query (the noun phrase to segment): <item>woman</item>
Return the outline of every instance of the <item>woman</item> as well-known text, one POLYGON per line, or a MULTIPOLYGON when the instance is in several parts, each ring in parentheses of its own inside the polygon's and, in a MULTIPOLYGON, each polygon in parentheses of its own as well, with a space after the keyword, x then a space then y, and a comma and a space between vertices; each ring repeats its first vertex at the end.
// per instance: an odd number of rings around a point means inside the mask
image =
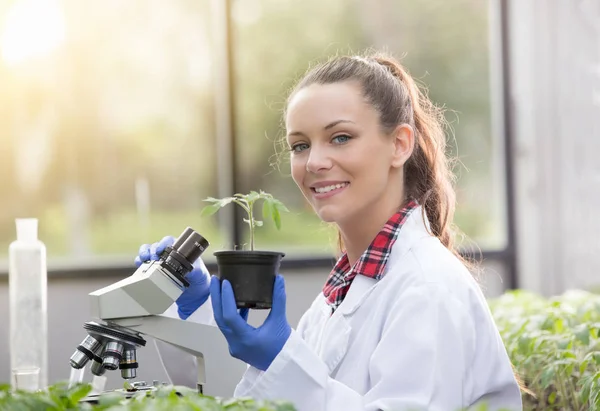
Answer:
MULTIPOLYGON (((292 400, 299 410, 455 410, 484 402, 492 409, 522 410, 520 390, 503 344, 480 289, 452 245, 451 225, 454 209, 454 196, 445 148, 442 113, 435 108, 399 63, 384 54, 365 57, 337 57, 310 70, 291 93, 285 114, 286 138, 290 153, 292 178, 322 220, 336 224, 344 251, 319 294, 294 330, 288 323, 285 312, 285 288, 282 276, 276 277, 272 309, 264 323, 258 329, 246 324, 247 312, 237 312, 230 283, 212 277, 209 285, 205 274, 196 274, 196 282, 177 302, 180 317, 186 318, 210 297, 214 318, 229 344, 230 354, 250 365, 236 389, 235 396, 292 400)), ((173 238, 166 238, 161 243, 141 248, 137 263, 155 257, 173 238)))

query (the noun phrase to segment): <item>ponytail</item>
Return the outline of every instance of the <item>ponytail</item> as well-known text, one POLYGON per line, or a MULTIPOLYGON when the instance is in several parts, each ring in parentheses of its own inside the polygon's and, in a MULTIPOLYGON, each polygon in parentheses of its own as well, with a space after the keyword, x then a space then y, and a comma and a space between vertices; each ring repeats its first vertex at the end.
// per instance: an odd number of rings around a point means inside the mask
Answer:
POLYGON ((415 147, 412 155, 405 165, 404 180, 407 196, 416 200, 420 205, 430 224, 432 234, 438 238, 442 244, 464 261, 454 247, 454 236, 455 230, 452 225, 455 209, 456 196, 454 189, 454 178, 451 168, 451 162, 446 152, 446 137, 445 128, 446 122, 443 111, 439 108, 423 93, 414 80, 402 66, 390 57, 378 55, 372 58, 388 70, 399 82, 404 89, 410 106, 410 111, 407 122, 413 126, 415 133, 415 147))

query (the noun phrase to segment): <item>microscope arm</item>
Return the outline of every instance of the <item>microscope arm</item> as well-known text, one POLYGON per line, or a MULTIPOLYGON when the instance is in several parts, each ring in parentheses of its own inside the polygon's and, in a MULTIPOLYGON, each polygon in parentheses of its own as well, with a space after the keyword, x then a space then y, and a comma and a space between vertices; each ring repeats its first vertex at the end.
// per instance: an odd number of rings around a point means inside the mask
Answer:
POLYGON ((163 315, 147 316, 115 319, 109 320, 111 324, 158 339, 181 349, 197 358, 198 376, 198 388, 201 389, 206 383, 206 367, 204 354, 208 355, 209 361, 219 361, 230 356, 227 343, 217 326, 188 321, 163 315))

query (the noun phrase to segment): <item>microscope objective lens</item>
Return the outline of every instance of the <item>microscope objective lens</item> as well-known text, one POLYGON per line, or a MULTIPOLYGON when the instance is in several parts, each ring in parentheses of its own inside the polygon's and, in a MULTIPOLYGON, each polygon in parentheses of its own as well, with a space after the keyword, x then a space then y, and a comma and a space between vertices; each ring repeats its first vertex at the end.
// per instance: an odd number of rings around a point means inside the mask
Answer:
POLYGON ((102 358, 98 362, 95 358, 92 362, 91 369, 92 374, 97 376, 101 376, 104 374, 106 370, 102 362, 102 358))
POLYGON ((103 355, 103 364, 106 369, 111 370, 116 370, 118 367, 123 355, 124 347, 122 343, 115 341, 109 341, 106 345, 103 355))
POLYGON ((92 336, 88 335, 77 348, 77 349, 70 359, 70 363, 73 368, 78 369, 82 368, 86 365, 88 361, 94 359, 94 353, 98 348, 102 346, 101 342, 92 336))
POLYGON ((91 370, 92 374, 97 376, 101 376, 105 373, 106 369, 104 368, 103 361, 102 357, 105 349, 104 345, 100 345, 98 349, 94 352, 94 357, 92 361, 91 370))
POLYGON ((136 358, 136 349, 126 349, 124 353, 123 357, 119 365, 120 371, 121 369, 121 374, 122 378, 127 379, 131 379, 136 378, 138 365, 136 358))

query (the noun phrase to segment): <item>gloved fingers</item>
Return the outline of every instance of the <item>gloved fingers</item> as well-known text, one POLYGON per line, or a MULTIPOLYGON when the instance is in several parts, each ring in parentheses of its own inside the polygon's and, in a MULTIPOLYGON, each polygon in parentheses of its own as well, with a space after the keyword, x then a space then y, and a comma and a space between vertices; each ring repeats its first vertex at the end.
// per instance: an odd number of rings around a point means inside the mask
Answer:
POLYGON ((190 282, 190 284, 195 286, 202 285, 206 284, 209 280, 209 274, 207 269, 204 263, 200 257, 194 262, 193 267, 194 267, 192 271, 186 275, 186 279, 190 282))
POLYGON ((244 319, 243 319, 238 311, 232 286, 228 280, 223 280, 221 287, 221 296, 223 319, 225 323, 234 333, 241 333, 249 326, 244 319))
POLYGON ((138 256, 141 262, 149 261, 150 259, 150 244, 142 244, 139 249, 138 254, 138 256))
POLYGON ((210 285, 210 292, 211 302, 213 309, 213 314, 216 322, 220 329, 222 329, 225 327, 225 323, 223 319, 223 312, 221 300, 221 284, 219 278, 212 275, 210 285))
POLYGON ((196 269, 195 269, 188 273, 185 277, 188 281, 190 284, 190 286, 194 286, 196 287, 201 286, 205 286, 206 284, 209 280, 208 273, 206 273, 196 269))
POLYGON ((198 258, 193 264, 194 269, 198 271, 202 271, 203 272, 208 273, 208 270, 206 266, 201 257, 198 257, 198 258))
POLYGON ((134 265, 135 263, 136 268, 138 268, 142 265, 143 261, 141 260, 139 256, 136 256, 134 260, 134 265))
POLYGON ((249 309, 247 308, 241 308, 239 311, 239 315, 247 322, 249 314, 249 309))
POLYGON ((158 242, 151 245, 150 250, 150 258, 153 260, 158 260, 161 253, 169 246, 173 244, 175 240, 174 237, 170 236, 166 236, 158 242))
POLYGON ((278 274, 275 278, 274 285, 272 300, 272 308, 269 317, 272 314, 277 317, 286 317, 286 300, 285 283, 284 279, 282 275, 278 274))

